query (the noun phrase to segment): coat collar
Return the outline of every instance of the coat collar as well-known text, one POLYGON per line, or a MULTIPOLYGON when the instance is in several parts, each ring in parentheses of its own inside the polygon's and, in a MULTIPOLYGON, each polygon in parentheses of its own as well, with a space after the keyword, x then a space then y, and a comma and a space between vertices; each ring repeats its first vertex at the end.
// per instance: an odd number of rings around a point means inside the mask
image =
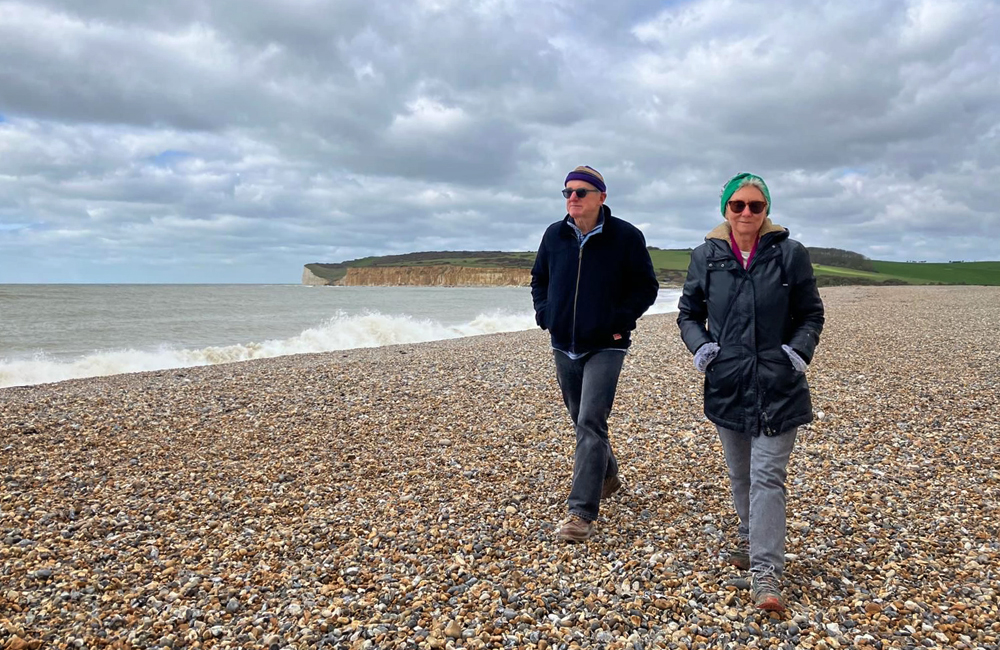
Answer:
MULTIPOLYGON (((724 221, 706 235, 705 240, 715 239, 719 239, 724 241, 728 244, 730 240, 731 226, 728 221, 724 221)), ((759 238, 767 234, 777 232, 786 232, 785 228, 772 222, 768 216, 764 221, 758 233, 759 238)))
MULTIPOLYGON (((610 208, 606 205, 602 205, 597 224, 602 226, 602 231, 606 231, 609 227, 612 215, 610 208)), ((575 236, 574 227, 570 224, 571 218, 568 213, 563 217, 561 229, 563 236, 575 236)))

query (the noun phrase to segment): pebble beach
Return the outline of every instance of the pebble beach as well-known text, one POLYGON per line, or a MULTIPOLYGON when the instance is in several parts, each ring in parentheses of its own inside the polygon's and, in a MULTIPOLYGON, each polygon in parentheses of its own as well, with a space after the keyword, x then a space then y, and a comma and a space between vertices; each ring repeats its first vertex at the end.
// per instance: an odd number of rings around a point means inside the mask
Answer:
POLYGON ((642 318, 623 371, 609 429, 625 487, 602 505, 595 538, 580 545, 555 541, 572 475, 573 431, 555 380, 547 334, 538 330, 411 345, 335 352, 0 389, 0 649, 81 648, 536 648, 677 649, 716 648, 1000 648, 1000 287, 835 287, 822 290, 828 321, 808 374, 816 419, 801 429, 789 467, 787 561, 783 585, 788 612, 769 615, 755 610, 738 571, 723 560, 736 528, 720 443, 702 412, 702 383, 671 314, 642 318))

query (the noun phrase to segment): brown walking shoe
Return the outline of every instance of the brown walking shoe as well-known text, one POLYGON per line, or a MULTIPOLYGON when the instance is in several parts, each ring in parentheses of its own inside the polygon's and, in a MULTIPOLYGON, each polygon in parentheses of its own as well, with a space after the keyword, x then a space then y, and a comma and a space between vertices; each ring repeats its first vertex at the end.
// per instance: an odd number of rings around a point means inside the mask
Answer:
POLYGON ((742 570, 749 570, 750 566, 750 551, 748 539, 740 539, 736 547, 729 551, 727 557, 727 562, 731 565, 742 570))
POLYGON ((619 477, 615 475, 604 480, 602 490, 601 499, 603 500, 609 498, 614 494, 622 487, 622 483, 619 477))
POLYGON ((772 573, 755 574, 751 579, 752 596, 756 607, 762 610, 773 612, 783 612, 786 608, 785 602, 780 592, 779 579, 772 573))
POLYGON ((585 541, 593 536, 596 527, 594 522, 589 522, 575 515, 571 515, 568 519, 561 523, 560 527, 557 533, 557 538, 562 541, 571 542, 580 542, 585 541))

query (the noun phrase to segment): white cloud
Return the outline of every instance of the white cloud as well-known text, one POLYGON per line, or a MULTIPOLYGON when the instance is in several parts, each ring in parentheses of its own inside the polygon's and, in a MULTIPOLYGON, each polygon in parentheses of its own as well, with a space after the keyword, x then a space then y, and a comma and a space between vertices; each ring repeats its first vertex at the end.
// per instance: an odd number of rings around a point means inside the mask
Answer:
POLYGON ((435 100, 424 97, 420 97, 406 104, 407 114, 395 116, 390 129, 390 135, 402 138, 445 135, 468 127, 471 121, 461 108, 445 106, 435 100))

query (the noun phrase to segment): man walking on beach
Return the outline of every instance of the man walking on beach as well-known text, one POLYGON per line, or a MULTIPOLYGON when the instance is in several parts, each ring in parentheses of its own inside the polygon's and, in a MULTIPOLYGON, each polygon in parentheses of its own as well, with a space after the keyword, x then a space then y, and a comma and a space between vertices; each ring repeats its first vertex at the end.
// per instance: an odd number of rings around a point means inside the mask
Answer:
POLYGON ((573 482, 568 501, 569 518, 561 523, 557 536, 564 541, 584 541, 594 535, 600 500, 613 495, 621 486, 617 462, 609 442, 607 421, 613 404, 619 376, 637 319, 655 302, 658 285, 642 232, 629 223, 615 217, 604 203, 607 196, 603 176, 591 167, 579 166, 567 175, 562 192, 566 200, 567 216, 546 228, 532 270, 531 289, 537 325, 550 332, 558 383, 575 428, 576 436, 573 482))

